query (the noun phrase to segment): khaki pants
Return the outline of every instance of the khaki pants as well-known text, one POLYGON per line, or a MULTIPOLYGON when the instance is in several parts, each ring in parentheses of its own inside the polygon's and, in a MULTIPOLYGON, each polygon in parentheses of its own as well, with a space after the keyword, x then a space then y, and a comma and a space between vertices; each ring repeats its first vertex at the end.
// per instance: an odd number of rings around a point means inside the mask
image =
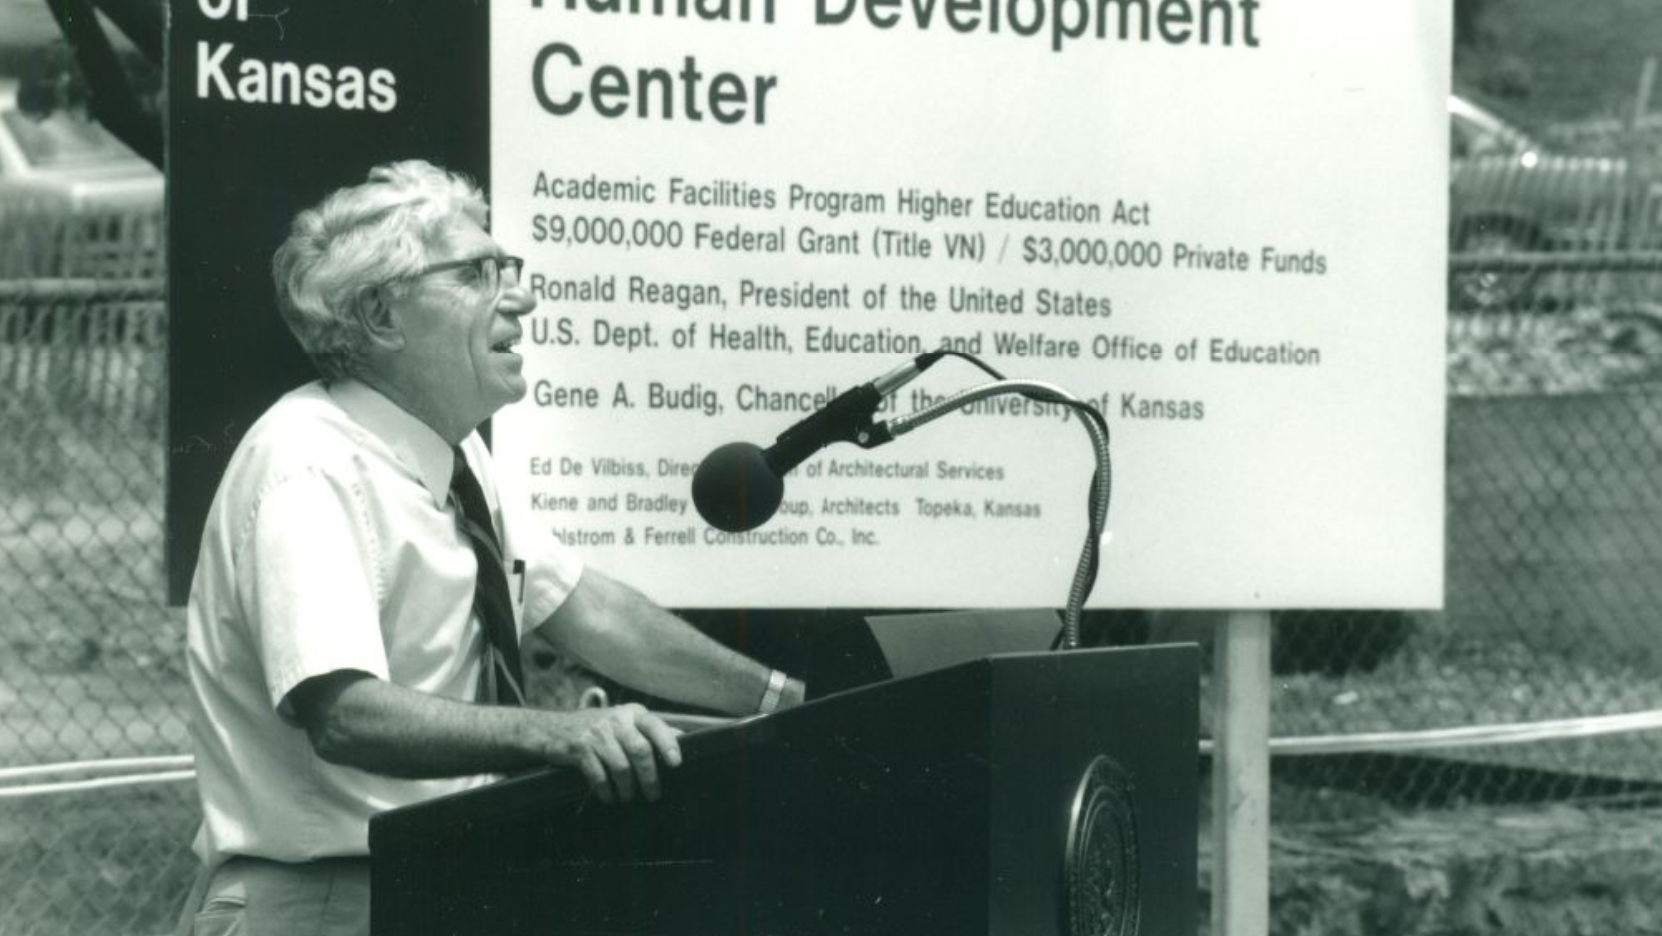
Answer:
POLYGON ((369 858, 335 858, 297 864, 235 856, 215 868, 202 868, 182 911, 176 936, 367 936, 369 932, 369 858))

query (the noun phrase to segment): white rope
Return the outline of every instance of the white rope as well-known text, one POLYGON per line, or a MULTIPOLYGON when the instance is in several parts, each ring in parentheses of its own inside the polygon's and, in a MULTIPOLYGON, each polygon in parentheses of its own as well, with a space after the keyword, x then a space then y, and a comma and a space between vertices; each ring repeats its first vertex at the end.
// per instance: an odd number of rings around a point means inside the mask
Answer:
POLYGON ((7 768, 0 768, 0 781, 7 781, 68 773, 99 772, 109 770, 175 770, 188 769, 193 766, 193 758, 189 755, 168 755, 170 756, 130 757, 56 763, 7 768))
POLYGON ((183 770, 124 775, 86 780, 57 782, 7 787, 0 787, 0 799, 8 799, 126 787, 193 780, 196 775, 194 770, 183 770))
MULTIPOLYGON (((1388 753, 1516 744, 1594 737, 1612 734, 1662 729, 1662 709, 1646 712, 1522 723, 1516 723, 1424 730, 1271 738, 1269 745, 1272 754, 1294 756, 1363 752, 1388 753)), ((1201 740, 1202 753, 1209 753, 1213 748, 1212 740, 1201 740)))
MULTIPOLYGON (((1628 714, 1442 729, 1273 738, 1268 742, 1272 755, 1301 756, 1346 753, 1389 753, 1517 744, 1584 738, 1631 732, 1662 730, 1662 709, 1628 714)), ((14 786, 0 786, 0 799, 5 799, 189 781, 196 777, 190 755, 91 760, 0 769, 0 782, 66 773, 94 773, 102 770, 148 768, 143 772, 80 780, 64 780, 14 786)), ((1203 738, 1198 745, 1202 753, 1212 753, 1215 742, 1203 738)))

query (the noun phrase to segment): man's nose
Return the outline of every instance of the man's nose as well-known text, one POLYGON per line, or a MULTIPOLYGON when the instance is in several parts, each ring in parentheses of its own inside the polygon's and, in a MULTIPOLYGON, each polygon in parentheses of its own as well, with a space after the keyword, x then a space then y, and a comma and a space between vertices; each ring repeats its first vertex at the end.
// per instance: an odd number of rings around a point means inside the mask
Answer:
POLYGON ((538 304, 536 296, 518 276, 509 275, 504 278, 496 306, 498 312, 505 315, 516 317, 528 315, 535 311, 538 304))

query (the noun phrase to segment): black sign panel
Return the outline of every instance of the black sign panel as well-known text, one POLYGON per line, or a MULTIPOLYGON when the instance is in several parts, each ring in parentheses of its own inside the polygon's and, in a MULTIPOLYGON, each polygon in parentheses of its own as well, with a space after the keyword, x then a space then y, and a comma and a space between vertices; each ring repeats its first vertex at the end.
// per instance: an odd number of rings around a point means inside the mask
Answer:
POLYGON ((415 156, 467 173, 489 189, 490 124, 488 3, 482 0, 425 3, 414 0, 175 0, 171 5, 168 88, 170 378, 167 525, 169 598, 176 604, 187 599, 205 516, 228 458, 249 425, 281 394, 317 376, 275 310, 269 262, 295 213, 341 185, 363 180, 371 165, 415 156))

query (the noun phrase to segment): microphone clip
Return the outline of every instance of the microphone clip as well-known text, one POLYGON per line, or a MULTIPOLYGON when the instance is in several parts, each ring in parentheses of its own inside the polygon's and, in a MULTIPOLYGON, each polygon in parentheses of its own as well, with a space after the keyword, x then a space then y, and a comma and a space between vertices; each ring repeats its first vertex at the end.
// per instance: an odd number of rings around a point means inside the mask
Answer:
POLYGON ((865 383, 845 391, 809 417, 783 431, 763 454, 769 463, 781 476, 821 449, 834 442, 849 442, 868 450, 891 441, 893 437, 886 422, 874 422, 874 417, 884 398, 884 393, 871 383, 865 383))

